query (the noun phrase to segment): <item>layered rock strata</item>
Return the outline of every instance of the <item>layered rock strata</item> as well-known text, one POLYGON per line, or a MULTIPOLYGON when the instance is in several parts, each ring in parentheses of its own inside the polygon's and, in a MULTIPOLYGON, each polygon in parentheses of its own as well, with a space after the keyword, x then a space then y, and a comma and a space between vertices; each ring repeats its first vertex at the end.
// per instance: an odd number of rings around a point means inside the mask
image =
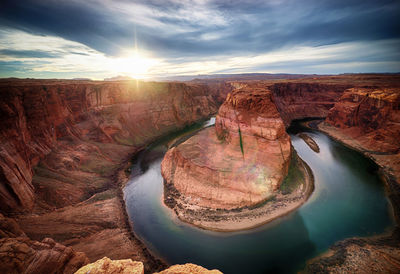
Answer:
POLYGON ((354 88, 346 90, 335 105, 330 111, 326 119, 326 123, 333 126, 353 139, 357 140, 362 147, 373 153, 381 153, 392 154, 400 152, 400 89, 391 88, 381 89, 354 88))
POLYGON ((215 128, 211 127, 202 131, 176 147, 167 152, 162 163, 162 173, 167 185, 171 185, 181 195, 180 199, 184 200, 189 204, 212 209, 231 209, 254 205, 262 202, 269 198, 279 187, 288 170, 291 152, 290 138, 286 132, 284 124, 275 106, 272 102, 270 91, 264 87, 253 86, 233 91, 220 108, 216 120, 215 128))
POLYGON ((290 83, 277 83, 270 86, 273 96, 273 100, 286 126, 289 126, 291 121, 297 119, 302 119, 312 117, 326 117, 329 111, 347 88, 349 88, 353 85, 344 83, 338 84, 316 83, 292 82, 290 83))
MULTIPOLYGON (((77 83, 73 82, 44 82, 37 81, 27 84, 17 81, 15 82, 2 82, 0 86, 0 127, 1 131, 0 162, 0 209, 5 212, 16 211, 28 211, 33 208, 35 187, 32 183, 33 168, 58 146, 58 140, 74 139, 78 142, 89 141, 95 144, 87 144, 80 150, 97 150, 93 146, 100 143, 124 145, 138 148, 159 136, 182 127, 216 112, 217 106, 211 90, 207 86, 178 83, 161 83, 125 82, 110 83, 98 82, 77 83)), ((60 163, 72 169, 83 161, 78 154, 70 157, 66 156, 60 163)))
POLYGON ((132 236, 127 218, 120 188, 127 179, 124 170, 133 154, 150 142, 161 136, 184 127, 215 113, 223 92, 217 88, 198 84, 137 82, 133 81, 117 82, 16 80, 12 81, 1 80, 0 85, 0 140, 0 211, 13 217, 23 232, 33 241, 41 241, 48 236, 64 245, 71 246, 77 251, 85 252, 91 261, 107 256, 116 259, 130 258, 140 261, 146 262, 147 271, 159 269, 164 264, 153 258, 140 241, 132 236))
POLYGON ((75 252, 72 248, 56 243, 53 239, 45 238, 40 242, 29 239, 16 222, 12 218, 8 218, 0 214, 0 273, 67 273, 73 273, 78 269, 89 262, 85 254, 81 252, 75 252))
POLYGON ((359 151, 376 162, 385 172, 387 182, 395 181, 400 186, 400 88, 395 87, 391 88, 386 88, 355 88, 347 90, 340 99, 330 111, 324 123, 320 124, 319 128, 334 138, 359 151))

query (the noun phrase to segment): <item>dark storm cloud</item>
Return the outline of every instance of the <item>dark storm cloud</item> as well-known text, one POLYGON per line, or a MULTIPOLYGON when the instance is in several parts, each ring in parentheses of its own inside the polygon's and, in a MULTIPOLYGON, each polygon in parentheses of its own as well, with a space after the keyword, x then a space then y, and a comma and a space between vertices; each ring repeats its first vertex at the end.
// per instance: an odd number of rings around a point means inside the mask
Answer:
POLYGON ((181 56, 204 56, 239 53, 263 53, 286 46, 299 45, 315 46, 355 41, 365 41, 400 38, 400 1, 371 1, 367 0, 327 1, 296 1, 292 0, 282 1, 215 1, 202 5, 184 1, 76 1, 34 0, 16 1, 3 1, 0 5, 0 24, 4 27, 16 28, 37 34, 59 36, 69 40, 76 41, 109 55, 116 55, 124 48, 133 46, 133 39, 136 34, 139 46, 155 52, 161 56, 173 58, 181 56))

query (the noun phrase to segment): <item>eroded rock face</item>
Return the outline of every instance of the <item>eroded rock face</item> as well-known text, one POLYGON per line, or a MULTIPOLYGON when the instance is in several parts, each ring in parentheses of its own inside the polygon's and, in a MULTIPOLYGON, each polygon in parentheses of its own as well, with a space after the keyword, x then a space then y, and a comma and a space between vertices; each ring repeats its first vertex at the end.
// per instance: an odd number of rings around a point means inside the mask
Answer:
POLYGON ((329 109, 333 107, 335 103, 346 89, 351 87, 351 85, 345 84, 333 84, 311 83, 278 83, 270 86, 272 93, 274 102, 286 126, 288 126, 292 120, 313 117, 325 117, 328 115, 329 109))
POLYGON ((178 146, 168 151, 162 163, 162 173, 167 187, 172 186, 188 204, 214 209, 219 208, 230 209, 254 205, 267 199, 278 189, 283 178, 287 175, 291 151, 290 138, 286 132, 284 124, 272 100, 270 91, 265 86, 253 85, 232 92, 220 108, 216 120, 215 128, 205 129, 178 146))
POLYGON ((120 260, 111 260, 106 257, 103 258, 85 266, 76 271, 75 274, 84 274, 88 273, 95 274, 144 274, 144 266, 142 262, 134 261, 130 259, 120 260))
POLYGON ((0 239, 0 273, 7 273, 73 273, 78 269, 89 262, 89 261, 85 254, 80 252, 75 252, 72 248, 64 246, 55 242, 51 238, 46 238, 40 242, 33 241, 26 237, 19 237, 15 238, 6 238, 0 239))
MULTIPOLYGON (((217 106, 218 90, 199 84, 166 83, 120 82, 107 83, 97 82, 49 81, 51 82, 35 81, 27 83, 21 81, 0 83, 0 160, 0 208, 3 212, 20 211, 28 211, 33 208, 35 187, 32 183, 33 169, 42 159, 56 148, 60 139, 71 138, 79 142, 83 140, 101 143, 124 145, 138 148, 164 134, 182 127, 216 112, 217 106)), ((71 157, 66 156, 61 160, 71 166, 80 164, 81 156, 71 157)), ((86 150, 93 150, 93 145, 85 144, 90 147, 86 150)))
POLYGON ((194 264, 189 263, 182 265, 176 265, 169 267, 169 268, 162 271, 154 274, 185 274, 189 273, 194 274, 221 274, 223 273, 218 270, 209 270, 203 267, 194 264))
POLYGON ((377 89, 353 88, 347 90, 340 98, 340 99, 330 111, 326 119, 326 123, 334 126, 360 142, 368 150, 376 152, 393 153, 400 153, 400 90, 395 88, 377 89))
MULTIPOLYGON (((0 237, 27 236, 35 242, 50 237, 64 245, 73 247, 75 251, 85 252, 92 262, 106 255, 113 259, 131 258, 146 263, 147 271, 159 270, 164 264, 152 256, 139 240, 132 236, 126 214, 120 188, 127 179, 123 169, 133 154, 145 145, 159 137, 205 118, 216 111, 224 91, 219 90, 217 85, 212 87, 200 84, 166 83, 145 83, 133 81, 115 82, 28 80, 0 80, 0 183, 0 212, 13 216, 15 220, 1 216, 0 237)), ((13 262, 18 255, 9 252, 7 261, 13 262)), ((7 265, 12 272, 14 265, 7 265)))
MULTIPOLYGON (((95 274, 142 274, 144 273, 144 267, 142 262, 134 261, 130 259, 122 260, 111 260, 106 257, 93 263, 89 264, 79 269, 75 274, 84 274, 88 273, 95 274)), ((222 274, 222 272, 215 270, 209 270, 205 268, 191 263, 189 263, 182 265, 174 265, 160 272, 153 273, 156 274, 218 274, 222 274)))
POLYGON ((19 226, 14 219, 6 217, 0 213, 0 239, 2 238, 15 237, 26 236, 22 229, 19 226))

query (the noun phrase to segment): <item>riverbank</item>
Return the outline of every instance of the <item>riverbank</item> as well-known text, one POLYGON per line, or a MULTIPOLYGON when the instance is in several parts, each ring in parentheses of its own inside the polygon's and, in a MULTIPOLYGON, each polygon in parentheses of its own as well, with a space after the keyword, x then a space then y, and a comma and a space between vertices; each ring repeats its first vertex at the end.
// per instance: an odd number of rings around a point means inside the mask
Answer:
POLYGON ((317 129, 331 137, 331 138, 349 148, 359 152, 376 163, 379 168, 379 173, 382 181, 384 182, 386 193, 392 207, 392 212, 396 225, 393 229, 383 234, 370 237, 356 237, 343 240, 336 243, 325 253, 308 261, 304 273, 311 273, 327 272, 334 273, 353 272, 364 273, 400 273, 400 186, 399 182, 400 174, 400 159, 399 154, 391 154, 375 153, 364 148, 361 143, 342 132, 336 128, 322 121, 316 123, 306 123, 306 126, 317 129))
POLYGON ((218 209, 214 210, 189 204, 182 199, 178 191, 170 184, 164 182, 164 189, 163 204, 169 208, 173 209, 178 218, 182 221, 203 229, 222 232, 246 230, 263 225, 281 217, 289 214, 294 211, 307 201, 314 189, 314 180, 312 172, 309 166, 293 151, 292 158, 292 165, 288 175, 278 192, 264 201, 252 207, 246 207, 229 210, 218 209))
POLYGON ((364 148, 361 143, 345 134, 334 127, 324 122, 321 122, 316 125, 317 129, 331 137, 331 138, 349 148, 359 152, 377 164, 380 170, 380 173, 387 189, 388 198, 390 199, 397 225, 400 225, 400 153, 395 154, 389 153, 375 152, 364 148))

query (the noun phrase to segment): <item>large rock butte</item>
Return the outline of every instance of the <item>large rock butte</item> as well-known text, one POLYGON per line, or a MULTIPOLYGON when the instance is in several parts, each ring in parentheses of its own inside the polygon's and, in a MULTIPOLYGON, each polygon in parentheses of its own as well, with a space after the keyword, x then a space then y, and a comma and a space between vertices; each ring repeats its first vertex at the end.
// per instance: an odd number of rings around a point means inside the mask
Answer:
POLYGON ((216 120, 215 126, 201 131, 183 143, 169 150, 166 154, 162 164, 162 172, 167 188, 171 186, 178 191, 181 199, 192 205, 215 209, 232 209, 255 205, 268 199, 279 187, 288 170, 291 152, 290 136, 285 132, 285 126, 276 108, 271 99, 271 92, 264 86, 260 84, 253 84, 233 91, 220 108, 216 120))

